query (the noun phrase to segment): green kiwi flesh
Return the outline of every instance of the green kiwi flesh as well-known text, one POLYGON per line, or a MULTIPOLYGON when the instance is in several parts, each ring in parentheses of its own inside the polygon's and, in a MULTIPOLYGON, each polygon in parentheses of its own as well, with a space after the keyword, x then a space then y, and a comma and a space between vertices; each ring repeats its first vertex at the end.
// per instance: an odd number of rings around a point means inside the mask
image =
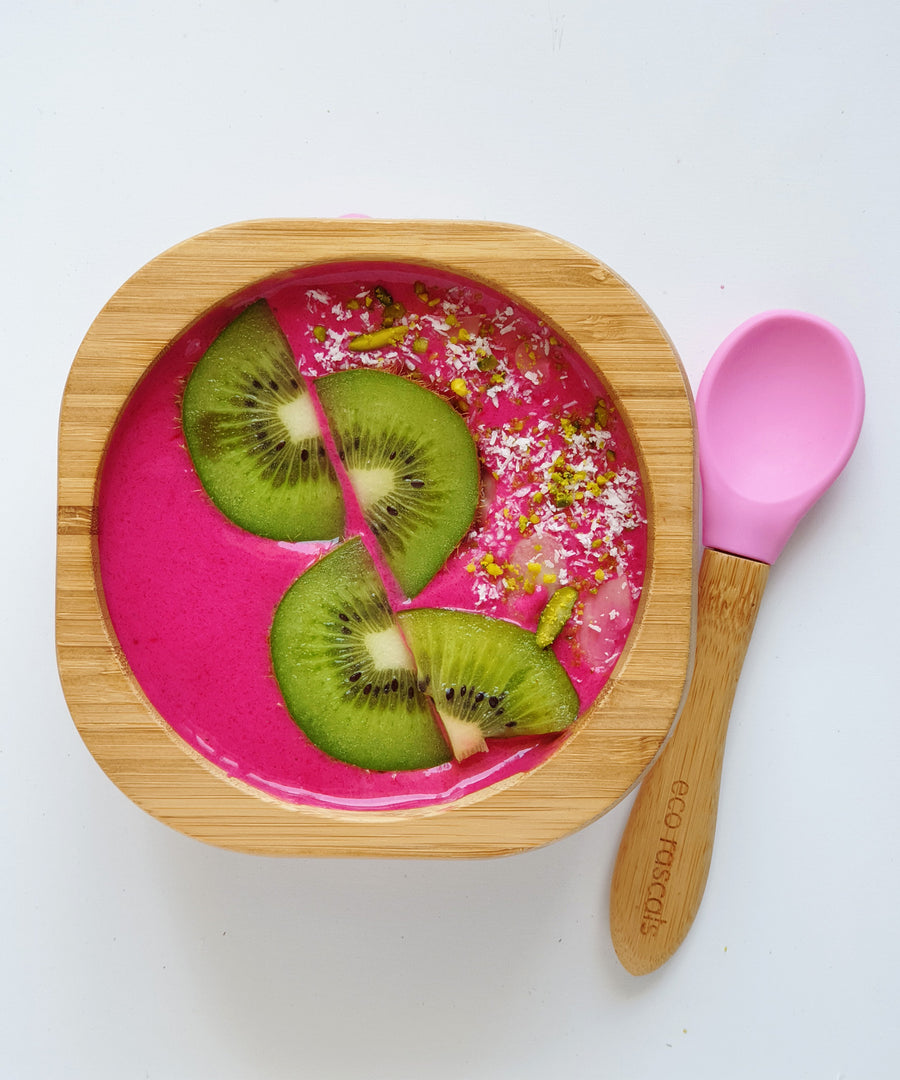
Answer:
POLYGON ((484 738, 542 734, 566 729, 578 716, 579 701, 574 686, 553 652, 538 645, 535 634, 507 621, 473 613, 425 608, 402 611, 396 616, 416 663, 421 687, 426 690, 434 703, 456 757, 460 759, 485 748, 484 738))
POLYGON ((339 482, 324 446, 312 398, 299 373, 289 345, 268 304, 263 299, 249 306, 221 332, 195 366, 185 388, 182 406, 183 430, 195 470, 209 498, 228 519, 247 531, 266 538, 291 541, 330 539, 340 535, 344 526, 344 506, 339 482))
POLYGON ((450 754, 419 681, 414 664, 392 614, 384 586, 360 538, 353 538, 338 546, 303 573, 285 594, 276 610, 270 634, 270 647, 275 675, 291 717, 313 743, 333 758, 374 771, 395 771, 427 768, 450 760, 450 754))
POLYGON ((324 376, 314 386, 340 456, 368 526, 381 547, 386 562, 406 596, 416 596, 438 572, 473 522, 479 498, 479 467, 476 446, 463 418, 443 398, 407 379, 384 371, 353 369, 324 376))

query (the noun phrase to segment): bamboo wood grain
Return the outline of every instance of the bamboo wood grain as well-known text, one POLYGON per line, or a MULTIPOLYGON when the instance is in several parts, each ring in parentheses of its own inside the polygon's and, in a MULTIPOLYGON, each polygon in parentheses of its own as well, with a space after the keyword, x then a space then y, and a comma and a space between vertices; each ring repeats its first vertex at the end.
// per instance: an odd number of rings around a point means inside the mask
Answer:
POLYGON ((601 816, 632 787, 662 744, 680 705, 690 656, 694 536, 694 428, 690 392, 677 356, 661 327, 637 295, 604 264, 562 240, 516 226, 474 222, 342 220, 275 220, 233 224, 192 238, 153 259, 120 288, 94 320, 73 362, 60 412, 57 563, 57 656, 63 690, 81 737, 101 767, 128 797, 167 825, 203 841, 241 851, 283 855, 481 856, 511 853, 551 841, 601 816), (625 653, 600 698, 542 767, 439 809, 379 813, 317 810, 279 801, 226 776, 174 734, 137 685, 109 622, 97 565, 97 486, 108 437, 136 384, 166 346, 211 309, 309 266, 339 262, 404 262, 451 271, 497 289, 540 314, 599 372, 628 425, 640 459, 648 506, 650 553, 638 619, 625 653))
POLYGON ((769 565, 707 549, 701 561, 698 594, 696 654, 686 700, 675 730, 641 786, 622 839, 612 881, 610 910, 612 939, 622 965, 637 976, 655 970, 674 954, 692 925, 704 893, 712 855, 726 733, 735 691, 769 570, 769 565))

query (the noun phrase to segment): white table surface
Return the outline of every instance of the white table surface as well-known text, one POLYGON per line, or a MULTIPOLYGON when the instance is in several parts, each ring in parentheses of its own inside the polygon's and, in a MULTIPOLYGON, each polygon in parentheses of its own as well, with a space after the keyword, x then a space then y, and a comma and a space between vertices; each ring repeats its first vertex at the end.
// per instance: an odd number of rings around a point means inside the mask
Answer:
POLYGON ((0 38, 3 345, 3 557, 0 922, 3 926, 0 1074, 3 1078, 480 1080, 548 1078, 893 1078, 900 1074, 900 794, 898 516, 900 321, 900 9, 893 0, 636 3, 530 0, 113 3, 5 0, 0 38), (220 223, 266 217, 328 217, 354 210, 377 216, 510 221, 545 230, 587 249, 632 283, 669 331, 694 385, 718 342, 744 318, 772 306, 810 310, 840 325, 857 348, 868 385, 867 419, 854 459, 774 565, 732 715, 714 862, 702 910, 684 946, 662 970, 637 980, 620 968, 609 940, 607 901, 613 862, 631 799, 576 835, 532 853, 490 861, 270 860, 210 848, 159 825, 114 789, 78 739, 58 683, 53 648, 56 417, 68 367, 93 317, 126 277, 168 246, 220 223))

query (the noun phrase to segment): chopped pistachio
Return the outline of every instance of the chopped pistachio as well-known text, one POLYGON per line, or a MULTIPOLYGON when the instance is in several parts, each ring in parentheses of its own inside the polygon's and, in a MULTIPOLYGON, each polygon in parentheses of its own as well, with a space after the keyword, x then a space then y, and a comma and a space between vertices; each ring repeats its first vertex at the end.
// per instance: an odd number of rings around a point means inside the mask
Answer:
POLYGON ((378 349, 397 344, 404 339, 408 331, 408 327, 402 326, 383 328, 373 332, 361 334, 351 340, 348 344, 349 349, 356 352, 378 349))
POLYGON ((540 648, 548 648, 557 637, 572 614, 577 598, 577 590, 571 586, 564 586, 556 591, 546 604, 540 616, 536 633, 536 642, 540 648))
POLYGON ((384 307, 382 326, 390 326, 396 324, 406 314, 406 310, 403 304, 398 302, 392 302, 384 307))

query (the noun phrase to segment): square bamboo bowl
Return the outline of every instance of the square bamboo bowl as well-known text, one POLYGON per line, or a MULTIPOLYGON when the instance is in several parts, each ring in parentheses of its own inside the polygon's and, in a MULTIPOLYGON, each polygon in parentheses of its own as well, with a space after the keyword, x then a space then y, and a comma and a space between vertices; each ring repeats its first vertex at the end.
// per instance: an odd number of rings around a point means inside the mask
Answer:
POLYGON ((635 292, 604 264, 562 240, 525 228, 492 222, 338 220, 268 220, 231 225, 194 237, 153 259, 117 290, 92 324, 74 360, 61 405, 59 444, 56 640, 61 683, 75 724, 89 750, 109 778, 136 804, 174 829, 211 844, 245 852, 278 855, 470 857, 513 853, 548 843, 596 820, 632 788, 658 753, 680 709, 691 658, 695 567, 695 435, 690 390, 676 353, 662 328, 635 292), (486 285, 534 312, 564 337, 599 375, 625 420, 638 457, 646 497, 649 545, 642 596, 625 651, 597 700, 549 758, 532 770, 440 807, 381 811, 324 810, 281 801, 231 778, 188 746, 150 704, 128 665, 106 611, 98 563, 98 485, 108 439, 132 391, 166 346, 211 309, 255 284, 308 267, 339 262, 407 263, 447 271, 486 285))

